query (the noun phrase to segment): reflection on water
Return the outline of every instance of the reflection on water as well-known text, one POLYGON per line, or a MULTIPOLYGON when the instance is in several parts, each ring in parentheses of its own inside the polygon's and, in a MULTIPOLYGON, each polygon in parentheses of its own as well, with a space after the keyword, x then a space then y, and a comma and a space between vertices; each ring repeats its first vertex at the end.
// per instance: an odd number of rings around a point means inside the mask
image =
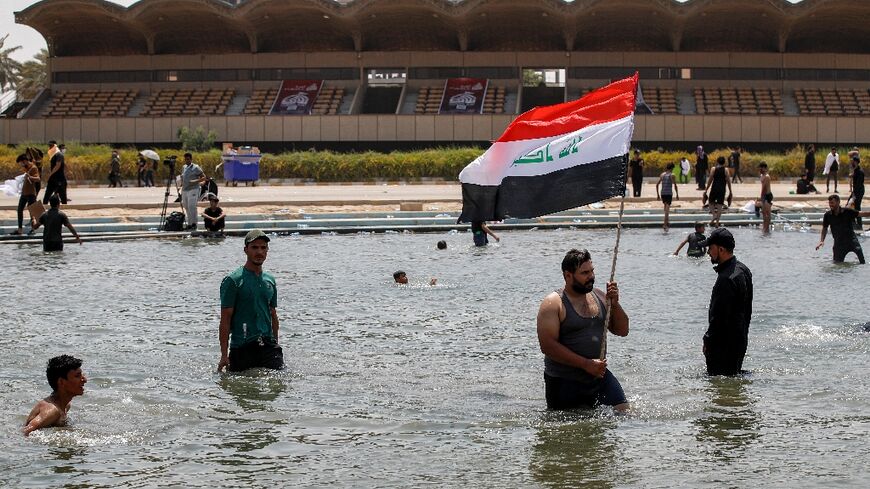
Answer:
POLYGON ((619 450, 614 431, 616 421, 603 416, 596 416, 598 411, 577 411, 563 413, 546 412, 540 425, 537 429, 537 437, 534 443, 530 460, 530 470, 536 481, 547 487, 556 488, 568 488, 579 487, 599 489, 608 489, 624 483, 626 479, 622 471, 622 462, 618 456, 619 450))
POLYGON ((754 409, 755 401, 750 398, 747 391, 752 382, 744 377, 724 377, 718 376, 709 378, 709 385, 706 390, 712 398, 703 415, 693 422, 698 427, 697 439, 706 447, 705 451, 712 462, 728 463, 743 458, 749 444, 759 437, 760 418, 754 409))
POLYGON ((239 373, 226 373, 221 375, 218 385, 235 400, 244 412, 249 412, 267 409, 269 403, 275 400, 286 391, 289 377, 285 371, 270 371, 263 369, 254 369, 239 373))

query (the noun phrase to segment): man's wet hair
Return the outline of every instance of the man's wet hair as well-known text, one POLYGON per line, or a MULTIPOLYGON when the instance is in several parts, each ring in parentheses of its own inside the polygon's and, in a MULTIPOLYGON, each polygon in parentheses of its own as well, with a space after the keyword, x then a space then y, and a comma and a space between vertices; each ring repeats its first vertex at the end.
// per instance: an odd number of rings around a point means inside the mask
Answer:
POLYGON ((840 202, 840 196, 836 194, 832 194, 828 197, 828 201, 835 201, 840 202))
POLYGON ((702 228, 706 227, 706 223, 702 221, 696 221, 694 224, 694 228, 696 231, 700 228, 702 228))
POLYGON ((192 154, 188 152, 186 153, 184 153, 183 157, 187 158, 189 158, 187 157, 192 158, 192 154))
POLYGON ((49 198, 49 202, 50 206, 54 208, 59 207, 61 201, 60 197, 56 194, 54 194, 49 198))
POLYGON ((768 168, 767 162, 763 161, 759 164, 759 168, 768 168))
POLYGON ((447 248, 447 244, 446 241, 442 240, 439 240, 437 244, 437 249, 442 250, 447 248))
POLYGON ((673 163, 668 163, 666 167, 667 170, 672 170, 675 166, 675 164, 673 163))
POLYGON ((573 273, 584 263, 591 260, 591 256, 587 249, 580 250, 576 249, 572 249, 568 251, 563 259, 561 266, 562 271, 565 272, 573 273))
POLYGON ((393 276, 394 280, 398 280, 401 276, 405 276, 407 274, 403 271, 399 270, 395 272, 394 271, 393 276))
POLYGON ((726 161, 725 158, 726 157, 721 156, 716 159, 717 165, 724 165, 726 161))
POLYGON ((69 355, 61 355, 51 358, 48 362, 46 372, 48 382, 53 391, 56 391, 58 387, 58 378, 66 378, 69 372, 80 368, 82 364, 82 360, 69 355))
POLYGON ((17 156, 16 163, 20 163, 23 161, 31 161, 31 158, 25 153, 24 153, 17 156))

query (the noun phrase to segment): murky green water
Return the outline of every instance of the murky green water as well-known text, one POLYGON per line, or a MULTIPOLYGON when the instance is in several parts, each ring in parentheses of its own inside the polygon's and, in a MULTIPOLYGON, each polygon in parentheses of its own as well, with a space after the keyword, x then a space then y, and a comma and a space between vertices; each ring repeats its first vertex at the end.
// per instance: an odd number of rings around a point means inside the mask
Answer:
POLYGON ((558 264, 568 247, 584 246, 592 250, 600 284, 609 276, 613 231, 504 232, 501 246, 472 250, 469 235, 373 235, 276 238, 267 265, 278 280, 282 341, 289 369, 277 374, 217 375, 218 286, 223 275, 243 262, 240 238, 213 243, 198 240, 94 243, 49 256, 34 247, 0 246, 0 259, 5 263, 0 408, 0 487, 415 487, 788 487, 864 487, 870 450, 870 336, 859 325, 870 320, 870 267, 831 264, 830 251, 814 252, 817 234, 790 232, 763 239, 756 230, 735 230, 738 257, 754 271, 756 296, 745 379, 707 379, 700 350, 710 289, 716 277, 708 262, 669 257, 684 231, 629 230, 623 236, 617 276, 632 329, 629 337, 611 339, 609 363, 636 409, 631 416, 615 417, 606 410, 552 414, 544 409, 541 354, 538 349, 534 320, 540 300, 562 282, 558 264), (85 396, 74 399, 70 428, 45 430, 23 439, 18 430, 34 401, 49 394, 43 371, 48 358, 65 352, 80 356, 89 379, 85 396), (438 276, 440 286, 393 287, 390 273, 401 268, 418 284, 438 276), (434 251, 435 241, 447 238, 447 252, 434 251))

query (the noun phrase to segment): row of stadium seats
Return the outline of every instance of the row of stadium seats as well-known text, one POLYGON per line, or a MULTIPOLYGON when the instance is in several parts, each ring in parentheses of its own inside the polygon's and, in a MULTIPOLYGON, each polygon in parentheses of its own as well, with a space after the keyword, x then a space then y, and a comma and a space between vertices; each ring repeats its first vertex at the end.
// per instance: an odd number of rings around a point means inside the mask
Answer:
POLYGON ((678 113, 678 106, 676 96, 676 90, 672 88, 643 87, 642 92, 644 100, 648 107, 656 114, 674 114, 678 113))
POLYGON ((801 115, 816 115, 849 116, 870 115, 870 93, 865 89, 795 89, 795 98, 801 115))
POLYGON ((151 95, 141 115, 151 117, 180 116, 191 116, 224 115, 235 93, 234 89, 181 89, 175 90, 163 89, 151 95))
MULTIPOLYGON (((418 92, 415 110, 415 114, 435 114, 439 113, 444 91, 444 86, 423 86, 418 92)), ((504 114, 505 92, 504 86, 495 87, 492 86, 487 89, 482 108, 482 114, 504 114)))
POLYGON ((721 88, 705 87, 703 88, 695 88, 693 92, 698 114, 758 115, 780 115, 784 113, 781 94, 780 90, 764 88, 721 88))
MULTIPOLYGON (((345 88, 329 87, 323 86, 312 108, 312 114, 317 115, 331 115, 338 114, 342 99, 345 94, 345 88)), ((248 100, 242 113, 245 115, 263 115, 269 113, 278 94, 279 89, 256 89, 248 100)))
MULTIPOLYGON (((53 93, 40 112, 40 117, 52 118, 63 117, 122 117, 128 114, 134 101, 139 94, 138 90, 60 90, 53 93)), ((779 89, 757 88, 727 88, 706 87, 693 89, 698 114, 769 115, 784 115, 782 93, 779 89)), ((235 93, 234 89, 189 89, 169 90, 163 89, 149 96, 141 115, 150 117, 210 115, 224 115, 235 93)), ((800 115, 841 116, 870 116, 870 93, 865 89, 808 89, 796 88, 793 93, 800 115)), ((675 88, 643 87, 644 102, 657 114, 676 114, 679 108, 675 88)), ((323 87, 313 108, 312 114, 332 115, 338 114, 345 88, 323 87)), ((438 114, 444 86, 423 86, 418 93, 415 109, 415 114, 438 114)), ((268 114, 279 89, 258 89, 253 92, 242 113, 246 115, 268 114)), ((491 87, 487 91, 483 107, 483 114, 505 114, 505 87, 491 87)), ((578 95, 586 95, 592 88, 581 88, 578 95)))
POLYGON ((138 95, 138 90, 66 90, 54 92, 44 107, 41 114, 42 117, 112 117, 125 116, 129 110, 132 103, 138 95))

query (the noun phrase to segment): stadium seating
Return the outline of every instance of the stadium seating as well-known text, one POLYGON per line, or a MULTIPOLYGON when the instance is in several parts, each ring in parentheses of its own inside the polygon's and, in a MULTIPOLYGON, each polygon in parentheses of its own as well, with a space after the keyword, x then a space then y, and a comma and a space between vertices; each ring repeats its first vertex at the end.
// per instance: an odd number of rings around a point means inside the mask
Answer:
POLYGON ((505 87, 501 86, 494 86, 490 85, 487 90, 483 105, 483 114, 504 114, 505 96, 505 87))
POLYGON ((870 115, 870 93, 865 89, 856 89, 811 88, 807 89, 795 89, 795 98, 801 115, 836 116, 853 116, 870 115))
POLYGON ((55 92, 45 105, 42 112, 42 117, 73 117, 77 118, 86 117, 119 117, 126 116, 132 103, 138 94, 138 90, 66 90, 55 92))
POLYGON ((780 115, 784 114, 781 93, 779 89, 756 88, 723 88, 709 87, 699 88, 695 87, 693 91, 698 114, 753 115, 780 115))
POLYGON ((671 88, 666 88, 650 87, 644 86, 642 89, 644 100, 648 107, 656 114, 674 114, 678 113, 678 108, 675 89, 671 88))
MULTIPOLYGON (((439 86, 424 86, 419 90, 415 109, 415 114, 438 114, 443 95, 444 88, 442 84, 439 86)), ((490 85, 487 89, 482 108, 482 114, 504 114, 505 92, 505 87, 490 85)))
MULTIPOLYGON (((324 85, 321 90, 312 108, 312 115, 333 115, 338 114, 342 99, 345 94, 345 89, 337 87, 329 87, 324 85)), ((264 115, 269 113, 276 97, 278 94, 278 88, 272 89, 258 89, 254 91, 246 104, 243 115, 264 115)))
POLYGON ((332 115, 337 114, 343 97, 345 92, 345 88, 340 88, 323 86, 316 100, 312 109, 312 115, 332 115))
POLYGON ((235 89, 163 89, 151 95, 141 115, 152 117, 224 115, 235 93, 235 89))

